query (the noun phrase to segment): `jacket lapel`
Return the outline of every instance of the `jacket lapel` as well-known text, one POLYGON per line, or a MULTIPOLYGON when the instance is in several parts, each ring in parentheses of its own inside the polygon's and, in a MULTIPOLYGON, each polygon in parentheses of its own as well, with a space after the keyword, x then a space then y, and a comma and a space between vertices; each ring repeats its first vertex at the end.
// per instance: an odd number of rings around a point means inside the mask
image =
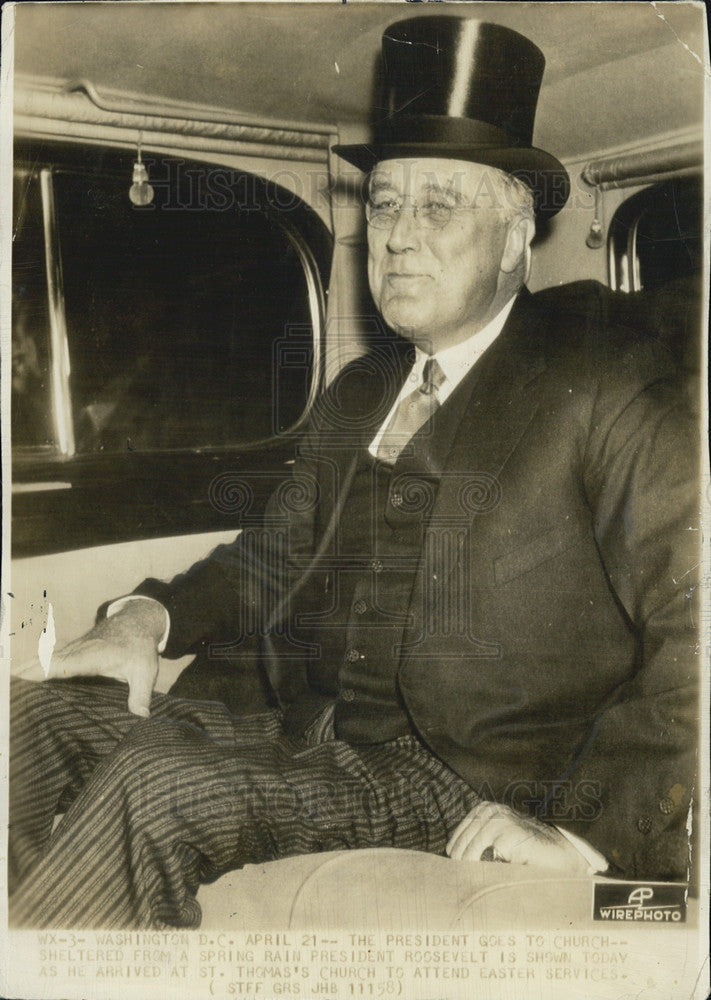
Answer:
POLYGON ((323 528, 335 508, 341 503, 349 487, 356 462, 363 449, 368 447, 388 414, 414 361, 414 347, 400 338, 393 337, 351 364, 339 378, 340 382, 335 389, 324 394, 315 404, 317 424, 322 424, 323 430, 318 436, 319 483, 321 494, 320 510, 323 528))
MULTIPOLYGON (((447 470, 455 474, 497 477, 535 413, 538 405, 537 380, 545 368, 539 317, 530 303, 528 292, 522 292, 501 334, 475 367, 469 400, 453 440, 446 464, 447 470)), ((440 515, 453 508, 455 481, 447 475, 439 492, 433 515, 440 515)))
POLYGON ((448 591, 447 584, 458 564, 450 541, 455 533, 460 551, 464 547, 466 536, 476 529, 476 519, 496 506, 500 492, 499 478, 508 460, 540 405, 540 376, 545 369, 541 318, 530 301, 530 293, 523 289, 501 334, 473 369, 464 388, 469 397, 449 451, 426 533, 411 602, 414 631, 405 637, 404 650, 409 644, 421 642, 422 614, 434 614, 448 591), (433 588, 431 577, 438 581, 433 588))

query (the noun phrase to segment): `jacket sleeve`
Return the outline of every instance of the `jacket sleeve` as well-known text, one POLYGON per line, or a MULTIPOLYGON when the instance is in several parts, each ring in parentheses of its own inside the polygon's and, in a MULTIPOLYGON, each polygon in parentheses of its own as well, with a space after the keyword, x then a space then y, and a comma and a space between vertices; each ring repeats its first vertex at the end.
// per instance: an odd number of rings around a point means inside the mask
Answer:
POLYGON ((696 778, 699 712, 697 699, 698 659, 697 630, 698 567, 700 562, 699 473, 700 447, 695 424, 673 382, 662 379, 647 384, 611 412, 603 390, 599 395, 586 455, 586 491, 593 511, 597 544, 608 582, 637 641, 638 656, 633 675, 612 694, 598 714, 583 746, 578 749, 571 778, 595 792, 599 813, 594 821, 567 824, 604 854, 614 868, 631 877, 688 877, 689 837, 687 826, 696 778))

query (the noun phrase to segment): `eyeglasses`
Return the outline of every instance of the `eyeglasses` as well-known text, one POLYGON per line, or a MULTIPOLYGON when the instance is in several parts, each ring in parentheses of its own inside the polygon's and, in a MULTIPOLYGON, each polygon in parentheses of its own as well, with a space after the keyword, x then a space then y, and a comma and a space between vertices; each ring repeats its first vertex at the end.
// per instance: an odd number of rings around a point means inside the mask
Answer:
POLYGON ((429 229, 442 229, 448 224, 454 212, 474 210, 476 206, 455 206, 436 199, 431 199, 420 204, 411 199, 387 197, 383 198, 376 197, 367 199, 365 211, 367 221, 373 228, 385 230, 393 228, 399 219, 405 200, 410 201, 415 222, 422 228, 429 229))

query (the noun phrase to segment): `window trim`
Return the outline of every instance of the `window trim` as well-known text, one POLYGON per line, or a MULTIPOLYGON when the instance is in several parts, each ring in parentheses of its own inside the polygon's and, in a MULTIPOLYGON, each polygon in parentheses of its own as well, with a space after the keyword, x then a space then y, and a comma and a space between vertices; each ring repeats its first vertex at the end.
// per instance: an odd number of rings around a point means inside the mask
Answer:
MULTIPOLYGON (((292 436, 305 422, 321 387, 324 349, 326 304, 324 291, 318 276, 318 267, 312 251, 304 239, 283 219, 278 219, 281 227, 297 253, 305 274, 309 307, 311 315, 313 359, 312 364, 313 375, 304 409, 296 422, 283 434, 292 436)), ((272 441, 277 435, 252 443, 251 447, 262 447, 272 441)))
POLYGON ((70 368, 61 253, 55 206, 53 173, 50 168, 44 167, 39 172, 43 222, 50 343, 50 374, 52 417, 56 441, 55 450, 62 458, 71 458, 76 452, 69 380, 70 368))

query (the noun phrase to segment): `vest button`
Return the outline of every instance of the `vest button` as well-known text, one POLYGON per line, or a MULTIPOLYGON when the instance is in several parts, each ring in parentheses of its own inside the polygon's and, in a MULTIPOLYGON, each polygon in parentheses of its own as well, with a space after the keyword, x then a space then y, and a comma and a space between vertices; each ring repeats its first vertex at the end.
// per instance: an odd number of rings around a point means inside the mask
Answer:
POLYGON ((674 802, 670 796, 665 796, 658 802, 659 809, 664 815, 668 815, 672 813, 675 808, 674 802))
POLYGON ((358 649, 352 648, 347 651, 346 656, 346 661, 353 663, 359 660, 362 657, 358 649))
POLYGON ((350 702, 354 701, 356 696, 354 690, 350 688, 344 688, 340 693, 341 698, 343 701, 350 702))
POLYGON ((367 610, 368 606, 365 600, 361 599, 357 599, 353 605, 353 610, 356 615, 363 615, 367 610))
POLYGON ((402 493, 396 491, 391 494, 390 498, 390 502, 393 507, 397 509, 401 507, 404 501, 402 493))
POLYGON ((638 829, 643 835, 647 835, 651 832, 652 828, 652 821, 650 817, 644 816, 639 819, 637 825, 638 829))
POLYGON ((382 561, 379 559, 375 559, 371 561, 370 566, 372 572, 378 574, 382 572, 384 568, 382 561))

